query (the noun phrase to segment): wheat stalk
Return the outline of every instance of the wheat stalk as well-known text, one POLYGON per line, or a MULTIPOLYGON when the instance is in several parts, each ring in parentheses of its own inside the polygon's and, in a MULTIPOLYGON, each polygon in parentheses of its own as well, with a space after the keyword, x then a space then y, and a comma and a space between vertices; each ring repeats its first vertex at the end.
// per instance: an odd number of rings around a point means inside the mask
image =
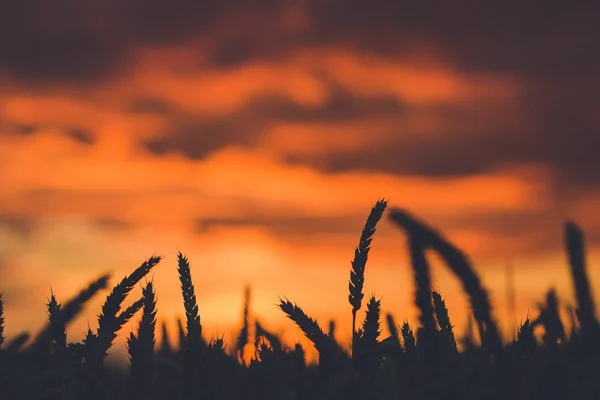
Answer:
MULTIPOLYGON (((40 331, 27 351, 36 353, 40 352, 44 352, 48 345, 53 339, 56 340, 62 335, 61 331, 80 313, 86 303, 99 291, 106 288, 109 277, 109 275, 103 275, 91 283, 74 297, 59 308, 58 304, 49 306, 50 322, 40 331)), ((56 300, 52 294, 51 302, 56 300)), ((65 334, 64 332, 66 342, 66 331, 65 334)))
POLYGON ((122 326, 128 322, 144 305, 144 298, 141 298, 133 303, 117 316, 116 321, 116 331, 120 330, 122 326))
POLYGON ((591 295, 591 291, 586 269, 584 236, 580 227, 572 222, 568 222, 565 226, 565 234, 569 263, 572 276, 580 317, 581 330, 585 332, 589 332, 595 328, 597 324, 594 301, 591 295))
POLYGON ((413 268, 416 286, 415 295, 415 304, 420 311, 419 316, 419 320, 423 329, 419 344, 426 349, 428 357, 433 358, 437 350, 435 343, 435 338, 436 332, 434 314, 430 289, 431 283, 429 272, 429 265, 425 257, 425 248, 420 238, 415 235, 409 235, 409 244, 410 256, 413 268))
POLYGON ((185 387, 188 397, 193 398, 198 397, 200 386, 206 392, 208 397, 212 397, 214 383, 210 377, 211 372, 207 363, 206 354, 207 346, 202 337, 202 327, 198 310, 194 287, 192 280, 190 267, 188 259, 180 252, 178 252, 178 272, 181 284, 181 288, 186 318, 186 323, 187 331, 185 335, 183 345, 184 355, 185 387))
POLYGON ((188 259, 180 252, 177 254, 178 260, 178 271, 181 284, 181 289, 183 297, 184 306, 186 317, 186 327, 187 329, 186 342, 189 347, 195 351, 199 350, 202 346, 202 330, 194 288, 192 281, 190 267, 188 259))
POLYGON ((262 337, 266 338, 274 352, 278 352, 282 351, 283 347, 281 342, 279 338, 274 334, 265 329, 257 320, 255 323, 255 331, 256 329, 255 337, 256 335, 255 341, 255 345, 257 348, 259 338, 262 337))
POLYGON ((5 324, 4 315, 4 302, 2 298, 3 294, 4 293, 0 293, 0 349, 2 349, 2 345, 3 345, 5 341, 4 330, 4 322, 5 324))
POLYGON ((178 330, 178 350, 181 352, 185 352, 186 348, 186 334, 182 319, 181 318, 177 318, 176 322, 178 330))
POLYGON ((364 295, 362 291, 364 283, 365 269, 372 240, 377 224, 382 217, 387 205, 387 201, 381 198, 373 207, 368 217, 362 232, 358 246, 355 250, 354 258, 351 263, 352 268, 350 272, 349 291, 349 302, 352 307, 352 337, 355 337, 356 317, 356 313, 361 307, 364 295))
POLYGON ((150 272, 150 270, 160 262, 161 256, 153 256, 139 266, 134 272, 122 279, 113 289, 107 298, 98 317, 98 329, 96 335, 97 339, 93 341, 94 345, 91 349, 89 363, 95 368, 99 368, 102 364, 107 352, 121 327, 126 321, 128 316, 133 315, 131 307, 117 317, 122 303, 133 288, 140 280, 150 272))
POLYGON ((464 289, 469 297, 476 320, 485 327, 486 343, 490 346, 490 350, 499 358, 502 353, 502 342, 495 322, 492 317, 490 303, 487 292, 481 284, 479 278, 471 266, 466 256, 458 249, 431 228, 416 219, 407 212, 400 209, 394 209, 390 214, 390 218, 399 226, 404 228, 408 231, 410 236, 419 237, 423 244, 436 250, 445 260, 451 271, 460 279, 464 289))
POLYGON ((398 330, 397 325, 392 314, 387 312, 386 317, 386 321, 388 329, 390 333, 390 336, 398 342, 399 342, 399 334, 398 330))
POLYGON ((457 353, 457 346, 455 337, 448 312, 446 307, 445 302, 438 291, 432 290, 432 295, 435 315, 442 334, 450 348, 453 353, 457 353))
POLYGON ((26 332, 22 332, 16 336, 11 340, 7 343, 5 351, 8 353, 17 353, 25 344, 30 338, 30 334, 26 332))
POLYGON ((161 335, 160 350, 160 354, 163 356, 168 356, 172 354, 173 350, 169 341, 168 332, 166 321, 163 320, 161 324, 161 335))
POLYGON ((143 313, 139 324, 137 338, 132 332, 128 339, 127 344, 130 355, 130 368, 135 392, 140 399, 149 399, 154 397, 155 384, 154 365, 155 330, 156 320, 156 304, 155 295, 152 282, 148 282, 142 291, 143 313))
POLYGON ((47 312, 49 319, 50 328, 52 340, 54 343, 54 348, 55 354, 63 354, 66 350, 67 339, 66 326, 61 317, 61 304, 57 300, 53 292, 51 292, 51 296, 47 304, 47 312))
POLYGON ((367 305, 367 311, 362 326, 362 341, 367 349, 374 349, 378 339, 381 333, 380 328, 381 304, 381 300, 376 300, 374 296, 372 296, 367 305))
POLYGON ((406 354, 411 357, 414 358, 417 356, 416 341, 412 330, 408 322, 405 321, 401 328, 401 333, 403 341, 403 347, 406 354))
POLYGON ((325 334, 317 322, 317 321, 311 318, 298 306, 287 300, 280 299, 279 308, 286 314, 288 318, 295 322, 298 327, 302 330, 305 335, 314 345, 319 354, 320 359, 329 355, 331 345, 329 336, 325 334))
POLYGON ((148 282, 142 291, 143 299, 143 312, 138 331, 138 337, 141 345, 147 358, 146 362, 151 363, 153 358, 155 344, 156 344, 155 332, 156 322, 156 295, 155 295, 153 282, 148 282))
POLYGON ((331 319, 329 322, 328 326, 328 330, 327 334, 330 338, 335 340, 335 336, 336 324, 335 320, 331 319))
MULTIPOLYGON (((245 353, 244 355, 245 347, 249 341, 249 314, 250 292, 250 288, 246 286, 244 294, 243 319, 241 328, 237 339, 235 348, 238 355, 239 362, 245 363, 245 353)), ((257 327, 259 326, 257 322, 257 327)))

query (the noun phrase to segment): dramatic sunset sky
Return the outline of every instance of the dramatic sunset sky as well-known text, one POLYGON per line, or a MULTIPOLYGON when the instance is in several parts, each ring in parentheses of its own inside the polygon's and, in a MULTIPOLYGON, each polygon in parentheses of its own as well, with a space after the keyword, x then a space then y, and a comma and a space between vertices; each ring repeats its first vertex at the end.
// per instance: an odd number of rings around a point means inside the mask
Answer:
MULTIPOLYGON (((469 253, 495 304, 494 312, 507 335, 510 330, 505 295, 505 266, 513 263, 516 282, 518 323, 553 284, 563 300, 574 302, 563 246, 563 221, 574 220, 586 230, 591 267, 600 264, 600 196, 600 9, 596 2, 522 2, 301 0, 105 0, 5 1, 0 8, 0 291, 4 293, 6 333, 35 332, 45 322, 45 303, 52 289, 63 302, 103 272, 112 271, 112 285, 155 253, 165 257, 155 270, 159 320, 167 319, 172 328, 183 311, 176 268, 177 249, 189 257, 206 337, 224 334, 230 345, 240 321, 244 285, 252 287, 251 315, 290 342, 301 339, 300 331, 275 306, 280 295, 291 299, 325 327, 330 317, 338 321, 338 340, 348 342, 351 316, 348 294, 350 264, 364 222, 376 200, 383 197, 429 222, 469 253)), ((383 311, 415 322, 412 279, 404 234, 384 218, 374 239, 366 273, 365 292, 382 298, 383 311)), ((432 279, 447 300, 454 325, 464 331, 467 303, 459 284, 435 258, 432 279)), ((101 292, 69 329, 69 340, 80 341, 89 324, 93 330, 106 292, 101 292)), ((123 352, 124 335, 134 327, 131 323, 123 329, 114 352, 123 352)), ((600 273, 590 267, 593 287, 600 289, 600 273)), ((140 297, 139 286, 127 301, 140 297)))

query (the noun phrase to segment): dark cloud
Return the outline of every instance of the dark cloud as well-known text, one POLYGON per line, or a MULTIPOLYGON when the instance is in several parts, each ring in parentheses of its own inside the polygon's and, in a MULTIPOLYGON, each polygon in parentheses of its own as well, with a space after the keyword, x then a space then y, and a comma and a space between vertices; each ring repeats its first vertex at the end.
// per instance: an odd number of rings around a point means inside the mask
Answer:
MULTIPOLYGON (((307 20, 306 29, 292 29, 283 18, 291 3, 278 0, 243 2, 231 0, 173 0, 87 1, 65 0, 50 3, 40 0, 22 0, 4 3, 0 17, 0 68, 25 81, 34 83, 58 80, 98 80, 116 73, 129 63, 134 50, 144 45, 187 43, 188 39, 199 38, 198 50, 209 57, 208 62, 223 68, 235 66, 257 59, 276 60, 299 48, 327 46, 397 58, 408 54, 421 44, 435 51, 450 66, 462 72, 478 73, 495 72, 512 76, 522 87, 524 98, 519 102, 527 131, 508 126, 503 133, 491 118, 488 128, 482 128, 480 134, 466 136, 454 126, 436 135, 436 140, 413 137, 410 141, 394 140, 384 146, 361 149, 355 153, 333 152, 320 159, 301 159, 290 157, 290 161, 314 164, 331 171, 362 169, 430 175, 457 175, 486 171, 504 162, 541 162, 554 167, 562 183, 574 185, 596 185, 600 183, 600 164, 594 150, 599 148, 597 108, 600 103, 600 55, 596 41, 600 34, 600 3, 593 1, 566 2, 553 0, 542 3, 532 1, 487 3, 435 1, 400 2, 392 0, 363 1, 353 0, 305 0, 295 4, 307 20)), ((360 99, 334 87, 334 98, 325 107, 314 109, 299 106, 285 98, 267 96, 256 99, 243 109, 223 118, 183 116, 158 99, 142 99, 131 107, 137 112, 149 112, 171 116, 172 128, 160 138, 144 143, 156 155, 178 150, 194 158, 201 158, 213 151, 231 144, 251 146, 269 123, 280 120, 320 122, 333 121, 353 121, 364 115, 381 116, 406 111, 393 98, 360 99)), ((467 122, 478 115, 463 110, 462 117, 467 122)))
MULTIPOLYGON (((515 209, 508 211, 501 211, 492 213, 476 212, 471 212, 467 215, 451 215, 439 217, 435 221, 443 227, 441 231, 456 230, 471 232, 486 232, 495 238, 509 240, 509 244, 513 242, 518 249, 528 254, 560 248, 563 246, 563 226, 564 222, 559 215, 546 210, 538 211, 523 211, 515 209)), ((496 254, 502 254, 502 249, 498 248, 496 254)))
POLYGON ((14 135, 19 136, 26 136, 34 134, 41 127, 34 124, 11 124, 0 120, 0 136, 14 135))
MULTIPOLYGON (((52 128, 52 126, 48 126, 31 124, 4 124, 0 123, 0 135, 10 135, 25 136, 34 135, 45 128, 52 128)), ((88 130, 77 127, 72 127, 68 128, 58 127, 62 134, 82 144, 89 145, 94 144, 96 141, 95 135, 88 130)))
POLYGON ((32 231, 35 226, 34 221, 30 218, 21 216, 6 214, 8 215, 0 215, 0 227, 5 227, 14 232, 20 235, 25 236, 29 235, 32 231))
MULTIPOLYGON (((37 221, 34 217, 30 217, 6 214, 8 215, 0 215, 0 227, 4 227, 17 234, 23 236, 29 236, 36 227, 37 221)), ((128 229, 131 227, 128 222, 117 218, 110 218, 95 218, 91 220, 91 223, 102 229, 115 230, 123 230, 128 229)))
POLYGON ((35 0, 25 0, 17 2, 4 2, 0 16, 0 67, 6 69, 19 78, 39 83, 48 80, 62 79, 71 81, 91 78, 108 74, 125 59, 125 47, 111 37, 108 30, 96 29, 92 28, 92 14, 84 11, 82 7, 71 0, 49 6, 46 2, 35 0))
POLYGON ((38 129, 36 126, 32 125, 19 125, 14 127, 14 131, 18 134, 24 135, 28 135, 33 133, 38 129))
POLYGON ((5 2, 0 13, 0 68, 8 70, 16 77, 30 82, 94 80, 103 79, 117 72, 129 62, 132 53, 138 46, 157 44, 172 44, 198 37, 209 37, 224 23, 239 15, 251 12, 275 12, 283 3, 276 0, 262 0, 246 3, 229 0, 209 0, 200 2, 189 0, 176 0, 165 2, 160 0, 104 1, 92 0, 84 3, 74 0, 64 0, 50 4, 41 0, 24 0, 16 2, 5 2))
POLYGON ((172 124, 161 138, 144 141, 143 145, 156 155, 162 155, 170 151, 179 151, 194 159, 202 158, 215 151, 230 145, 253 146, 269 125, 277 122, 316 123, 353 122, 393 115, 401 115, 405 110, 405 106, 394 97, 383 95, 366 98, 358 97, 333 84, 329 100, 322 107, 309 107, 300 105, 285 97, 268 95, 254 98, 240 110, 226 116, 201 118, 196 116, 171 114, 172 124))
POLYGON ((193 159, 202 159, 213 152, 233 144, 240 145, 252 145, 260 133, 261 125, 266 122, 252 119, 235 118, 218 118, 204 121, 193 118, 184 118, 174 121, 167 134, 161 137, 142 141, 143 146, 154 154, 160 156, 172 151, 180 152, 193 159))
POLYGON ((600 147, 600 124, 594 121, 596 117, 594 109, 599 102, 591 97, 576 98, 564 96, 560 102, 545 98, 542 93, 528 95, 519 103, 522 107, 518 115, 505 114, 500 109, 496 115, 483 108, 467 108, 457 106, 431 107, 430 113, 448 122, 448 127, 441 126, 433 135, 422 135, 409 131, 387 132, 388 141, 360 148, 354 151, 331 149, 317 156, 288 154, 286 159, 290 162, 312 165, 329 172, 340 172, 355 170, 448 177, 489 172, 504 164, 544 164, 551 167, 561 188, 585 185, 600 185, 600 160, 597 156, 597 151, 600 147))
POLYGON ((83 129, 78 128, 74 128, 72 129, 68 129, 67 131, 67 135, 71 138, 75 140, 80 143, 88 145, 96 143, 95 142, 95 138, 93 134, 83 129))
POLYGON ((547 73, 566 73, 581 72, 581 68, 597 71, 600 59, 593 38, 600 34, 600 28, 596 22, 600 14, 600 5, 593 1, 570 3, 555 1, 544 2, 543 6, 534 1, 486 3, 431 1, 405 3, 391 0, 372 1, 368 6, 358 0, 343 1, 343 8, 340 1, 312 1, 309 14, 314 27, 311 32, 315 40, 324 38, 384 54, 401 53, 415 43, 426 43, 433 46, 448 58, 454 60, 462 69, 525 72, 534 74, 547 73))
POLYGON ((535 76, 579 73, 596 74, 600 65, 600 58, 595 38, 600 37, 600 5, 593 1, 568 2, 550 1, 541 4, 533 1, 488 3, 430 1, 405 3, 392 0, 378 0, 367 3, 357 0, 300 0, 296 5, 308 21, 307 29, 293 29, 283 16, 291 3, 280 0, 264 0, 248 2, 229 0, 172 0, 89 1, 63 0, 52 4, 39 0, 23 0, 4 3, 0 19, 0 66, 23 78, 31 80, 66 79, 97 79, 113 73, 128 62, 133 49, 146 44, 173 44, 193 38, 203 38, 215 65, 226 66, 238 65, 254 58, 275 58, 301 47, 316 45, 344 46, 385 55, 401 55, 414 48, 415 43, 427 43, 462 69, 510 72, 535 76))
POLYGON ((308 155, 296 155, 292 149, 284 156, 289 163, 311 165, 327 172, 341 172, 355 170, 448 177, 490 172, 499 166, 516 163, 522 164, 531 163, 548 165, 553 169, 559 189, 600 184, 600 159, 596 156, 600 145, 600 135, 596 132, 600 127, 595 108, 600 102, 600 95, 579 83, 580 91, 564 89, 565 82, 555 82, 553 87, 536 81, 529 84, 530 90, 516 104, 517 112, 493 104, 420 106, 411 108, 391 96, 362 97, 352 94, 332 81, 333 77, 324 77, 330 83, 331 93, 329 101, 322 106, 313 108, 300 105, 285 97, 267 95, 254 98, 243 108, 231 114, 213 118, 182 115, 166 104, 150 101, 143 107, 143 100, 136 107, 170 116, 171 124, 162 137, 144 142, 144 146, 158 156, 171 151, 178 151, 195 160, 230 145, 252 147, 270 124, 279 122, 302 123, 349 123, 370 120, 398 121, 399 127, 379 132, 365 132, 364 135, 383 135, 387 141, 374 141, 354 151, 330 148, 316 156, 308 155), (415 112, 430 115, 447 123, 440 126, 437 131, 426 135, 401 128, 403 117, 415 112), (555 100, 562 93, 561 101, 555 100))
MULTIPOLYGON (((470 232, 494 238, 498 241, 498 247, 491 252, 496 255, 503 254, 512 257, 523 255, 541 254, 550 249, 560 249, 564 247, 564 221, 560 215, 546 211, 523 211, 517 209, 491 213, 482 211, 462 214, 429 217, 425 211, 418 213, 424 221, 434 224, 437 230, 451 241, 455 239, 451 232, 470 232), (511 248, 501 248, 505 244, 511 248)), ((239 217, 207 218, 196 219, 196 229, 198 233, 206 233, 215 227, 242 228, 256 227, 265 229, 270 233, 286 240, 294 240, 322 234, 341 235, 356 235, 357 241, 365 221, 366 214, 359 213, 325 217, 309 215, 276 215, 272 216, 251 212, 239 217)), ((388 223, 384 222, 378 229, 381 235, 390 233, 402 243, 401 232, 388 223)), ((600 230, 591 230, 586 232, 588 244, 593 245, 600 243, 600 230)))
POLYGON ((136 114, 146 114, 169 115, 176 113, 177 109, 169 103, 161 99, 149 97, 144 97, 142 98, 136 99, 129 104, 126 108, 126 111, 136 114))

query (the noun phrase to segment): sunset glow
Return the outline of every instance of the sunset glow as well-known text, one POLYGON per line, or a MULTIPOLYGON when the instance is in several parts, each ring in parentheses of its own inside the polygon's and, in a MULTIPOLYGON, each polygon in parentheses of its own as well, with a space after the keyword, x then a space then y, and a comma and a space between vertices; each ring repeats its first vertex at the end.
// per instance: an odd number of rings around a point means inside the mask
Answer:
MULTIPOLYGON (((324 326, 335 318, 339 340, 349 343, 352 311, 347 298, 350 263, 368 212, 379 198, 389 199, 391 206, 405 208, 434 226, 469 255, 493 298, 494 312, 508 339, 512 324, 524 319, 552 284, 567 302, 574 302, 563 245, 563 222, 573 218, 587 233, 590 267, 600 262, 600 178, 598 120, 597 75, 583 73, 572 79, 570 72, 532 64, 502 46, 494 65, 475 31, 450 36, 441 30, 415 32, 415 28, 397 28, 393 20, 380 22, 380 33, 359 26, 345 38, 327 24, 340 24, 321 15, 313 1, 302 1, 297 8, 230 10, 214 5, 214 19, 198 27, 183 16, 199 11, 187 1, 177 13, 182 25, 121 25, 110 29, 82 10, 92 35, 106 45, 108 53, 92 62, 76 49, 66 49, 61 62, 50 56, 28 63, 7 50, 0 58, 0 290, 4 292, 6 333, 10 337, 25 329, 33 333, 45 323, 45 303, 52 290, 63 302, 105 271, 112 271, 112 285, 154 254, 165 256, 153 273, 158 299, 158 321, 167 320, 175 341, 177 317, 184 316, 175 262, 178 249, 189 258, 206 338, 223 335, 230 346, 241 323, 244 286, 252 288, 251 316, 288 341, 308 343, 298 328, 275 307, 279 297, 290 298, 324 326), (517 295, 516 321, 510 321, 505 298, 505 267, 514 264, 517 295), (270 21, 270 31, 264 26, 242 32, 253 21, 270 21), (405 45, 389 43, 388 33, 404 39, 405 45), (126 46, 112 49, 116 35, 126 46)), ((415 319, 413 278, 407 253, 405 234, 385 218, 379 224, 366 270, 365 293, 382 297, 383 312, 392 312, 398 321, 415 319)), ((462 332, 466 319, 466 298, 457 280, 433 257, 434 284, 446 298, 453 324, 462 332)), ((81 340, 89 326, 94 327, 106 292, 92 300, 68 330, 70 340, 81 340)), ((63 19, 57 11, 39 30, 51 35, 63 19)), ((124 355, 124 336, 135 326, 130 322, 117 338, 116 356, 124 355)), ((592 285, 600 288, 600 273, 590 268, 592 285)), ((117 12, 98 3, 99 16, 117 12)), ((490 42, 502 34, 488 31, 490 42)))

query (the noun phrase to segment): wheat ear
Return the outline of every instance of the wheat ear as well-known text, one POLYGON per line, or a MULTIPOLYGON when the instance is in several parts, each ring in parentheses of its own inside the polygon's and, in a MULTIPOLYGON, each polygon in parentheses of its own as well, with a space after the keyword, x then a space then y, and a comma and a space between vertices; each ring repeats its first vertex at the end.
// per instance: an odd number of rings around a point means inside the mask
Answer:
POLYGON ((349 302, 352 307, 352 337, 355 338, 356 318, 356 313, 361 308, 363 296, 363 289, 365 273, 365 269, 372 240, 378 222, 382 217, 387 205, 387 201, 383 199, 376 202, 371 211, 363 228, 358 247, 355 250, 354 258, 351 264, 349 287, 349 302))
POLYGON ((56 340, 61 327, 66 327, 81 311, 86 302, 88 301, 99 291, 106 288, 109 277, 109 275, 104 275, 89 284, 86 288, 82 290, 73 298, 59 307, 58 304, 52 306, 53 311, 51 315, 51 320, 37 335, 32 344, 28 347, 27 352, 43 352, 52 340, 56 340))
POLYGON ((88 360, 92 366, 96 368, 100 367, 119 330, 129 314, 125 312, 118 316, 122 303, 133 288, 140 280, 150 272, 150 270, 160 262, 161 256, 153 256, 143 263, 131 274, 122 279, 113 289, 107 298, 98 317, 98 322, 99 326, 91 349, 90 360, 88 360))

